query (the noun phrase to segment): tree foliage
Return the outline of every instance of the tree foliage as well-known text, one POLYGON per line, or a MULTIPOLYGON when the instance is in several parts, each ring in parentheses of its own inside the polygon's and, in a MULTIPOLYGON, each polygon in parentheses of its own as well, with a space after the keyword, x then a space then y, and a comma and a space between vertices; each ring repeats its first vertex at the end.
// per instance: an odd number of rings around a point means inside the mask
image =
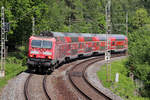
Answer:
MULTIPOLYGON (((133 72, 135 76, 144 82, 146 90, 147 90, 146 92, 141 95, 148 96, 149 96, 149 92, 148 92, 150 84, 150 50, 149 52, 150 48, 150 34, 149 36, 150 31, 149 29, 150 25, 148 25, 141 27, 142 26, 138 27, 140 28, 138 29, 133 32, 129 34, 129 54, 130 54, 128 63, 129 67, 129 69, 133 72)), ((143 92, 142 90, 141 92, 143 92)))
MULTIPOLYGON (((93 33, 105 33, 105 24, 106 26, 105 17, 105 6, 108 0, 0 0, 0 7, 5 6, 5 20, 10 23, 12 29, 8 33, 8 40, 7 44, 11 50, 14 50, 16 45, 26 45, 28 39, 32 34, 32 18, 35 17, 35 33, 38 34, 42 31, 48 30, 51 31, 72 32, 93 33)), ((126 32, 125 28, 126 28, 124 24, 126 23, 125 17, 127 12, 129 17, 128 16, 129 36, 128 34, 129 40, 129 55, 130 55, 128 64, 130 70, 134 69, 134 74, 139 78, 145 82, 146 86, 150 86, 150 71, 148 66, 150 66, 150 35, 149 37, 150 29, 149 31, 150 17, 149 18, 150 9, 149 0, 111 0, 112 2, 111 6, 112 30, 113 34, 119 33, 120 34, 125 34, 126 32), (123 24, 118 26, 114 24, 123 24)))

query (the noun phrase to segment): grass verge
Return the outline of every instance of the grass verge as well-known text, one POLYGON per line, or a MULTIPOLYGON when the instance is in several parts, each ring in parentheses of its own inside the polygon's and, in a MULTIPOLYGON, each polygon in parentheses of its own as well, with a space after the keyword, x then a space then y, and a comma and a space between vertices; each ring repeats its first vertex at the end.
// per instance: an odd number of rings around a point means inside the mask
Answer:
POLYGON ((7 84, 8 80, 12 79, 13 78, 23 71, 24 71, 28 68, 24 65, 26 64, 26 60, 27 56, 26 58, 25 48, 24 46, 20 46, 19 48, 18 46, 18 50, 14 52, 9 52, 7 57, 6 59, 5 72, 5 76, 4 78, 0 78, 0 90, 7 84))
POLYGON ((17 75, 21 72, 26 70, 26 67, 21 66, 23 65, 17 64, 10 64, 6 63, 5 70, 5 77, 4 78, 0 78, 0 90, 7 84, 8 80, 9 80, 17 75))
POLYGON ((150 98, 146 98, 138 96, 136 95, 138 94, 136 90, 136 86, 134 82, 135 81, 133 81, 127 76, 129 72, 126 67, 126 65, 125 67, 127 59, 123 59, 121 60, 112 62, 111 65, 111 80, 113 81, 109 82, 106 82, 106 65, 101 66, 100 70, 97 73, 98 76, 102 83, 104 87, 108 88, 114 93, 122 97, 123 99, 128 100, 150 100, 150 98), (115 83, 115 77, 116 73, 119 73, 119 82, 115 83))

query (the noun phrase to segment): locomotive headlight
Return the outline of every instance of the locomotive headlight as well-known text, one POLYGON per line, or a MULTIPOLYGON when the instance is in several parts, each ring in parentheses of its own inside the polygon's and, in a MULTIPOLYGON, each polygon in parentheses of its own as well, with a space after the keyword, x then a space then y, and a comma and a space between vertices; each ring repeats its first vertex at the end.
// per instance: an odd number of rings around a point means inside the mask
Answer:
POLYGON ((32 51, 29 53, 34 54, 39 54, 39 52, 37 51, 32 51))
POLYGON ((48 56, 48 59, 51 59, 51 56, 48 56))
POLYGON ((33 57, 32 53, 30 56, 31 57, 33 57))
POLYGON ((50 52, 43 52, 44 55, 52 55, 52 53, 50 52))

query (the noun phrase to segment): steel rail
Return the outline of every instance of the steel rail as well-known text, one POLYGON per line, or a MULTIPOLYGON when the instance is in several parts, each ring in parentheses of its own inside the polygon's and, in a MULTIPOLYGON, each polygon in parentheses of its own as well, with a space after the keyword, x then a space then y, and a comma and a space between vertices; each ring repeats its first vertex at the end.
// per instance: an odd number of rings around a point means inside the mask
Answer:
POLYGON ((31 73, 27 78, 27 79, 24 85, 24 95, 26 100, 30 100, 29 97, 28 89, 29 83, 30 80, 33 75, 31 73))
POLYGON ((47 86, 46 82, 47 78, 47 75, 45 75, 43 79, 43 88, 45 93, 45 97, 46 96, 48 100, 51 100, 50 96, 48 94, 47 89, 46 85, 47 86))
MULTIPOLYGON (((79 88, 75 82, 74 84, 73 77, 73 72, 77 72, 79 73, 74 73, 76 74, 80 76, 81 76, 81 77, 85 82, 88 86, 89 87, 91 88, 96 92, 102 96, 106 99, 111 100, 111 98, 107 96, 103 93, 100 91, 95 87, 87 80, 85 72, 88 67, 94 63, 95 63, 101 60, 105 60, 101 58, 104 58, 104 56, 99 56, 91 59, 85 60, 75 65, 74 66, 74 67, 70 69, 69 74, 69 80, 75 89, 86 98, 86 99, 91 100, 91 97, 89 96, 85 93, 83 92, 85 91, 81 91, 83 90, 79 88), (82 67, 79 65, 86 64, 84 63, 89 63, 87 65, 83 66, 83 68, 81 72, 80 74, 80 72, 76 71, 74 71, 78 66, 82 67), (89 62, 90 60, 90 64, 89 62)), ((112 54, 112 58, 116 57, 123 56, 123 55, 119 53, 117 54, 112 54)))

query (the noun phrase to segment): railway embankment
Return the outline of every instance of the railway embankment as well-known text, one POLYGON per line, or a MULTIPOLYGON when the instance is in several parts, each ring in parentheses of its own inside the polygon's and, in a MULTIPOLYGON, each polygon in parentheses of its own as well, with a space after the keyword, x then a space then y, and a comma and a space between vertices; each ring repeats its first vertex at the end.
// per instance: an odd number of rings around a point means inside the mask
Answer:
MULTIPOLYGON (((115 94, 109 89, 104 87, 101 80, 100 81, 97 75, 98 70, 99 71, 101 67, 99 67, 105 64, 105 62, 103 59, 102 61, 92 64, 91 66, 87 68, 86 73, 88 79, 91 84, 95 86, 93 87, 95 87, 100 91, 109 97, 113 100, 121 100, 123 99, 119 96, 115 94)), ((125 58, 125 56, 121 57, 117 57, 112 59, 111 61, 115 61, 116 60, 125 58)))
POLYGON ((111 63, 111 82, 107 82, 106 79, 106 64, 102 63, 104 64, 99 64, 99 66, 102 66, 98 68, 96 72, 97 72, 97 75, 101 82, 102 86, 102 87, 107 88, 117 95, 124 99, 125 100, 150 100, 147 98, 141 97, 139 91, 138 91, 139 89, 136 83, 133 79, 129 73, 130 71, 127 69, 126 64, 127 59, 121 59, 119 60, 118 58, 118 60, 111 63), (116 74, 117 72, 119 75, 118 82, 115 82, 116 74))

